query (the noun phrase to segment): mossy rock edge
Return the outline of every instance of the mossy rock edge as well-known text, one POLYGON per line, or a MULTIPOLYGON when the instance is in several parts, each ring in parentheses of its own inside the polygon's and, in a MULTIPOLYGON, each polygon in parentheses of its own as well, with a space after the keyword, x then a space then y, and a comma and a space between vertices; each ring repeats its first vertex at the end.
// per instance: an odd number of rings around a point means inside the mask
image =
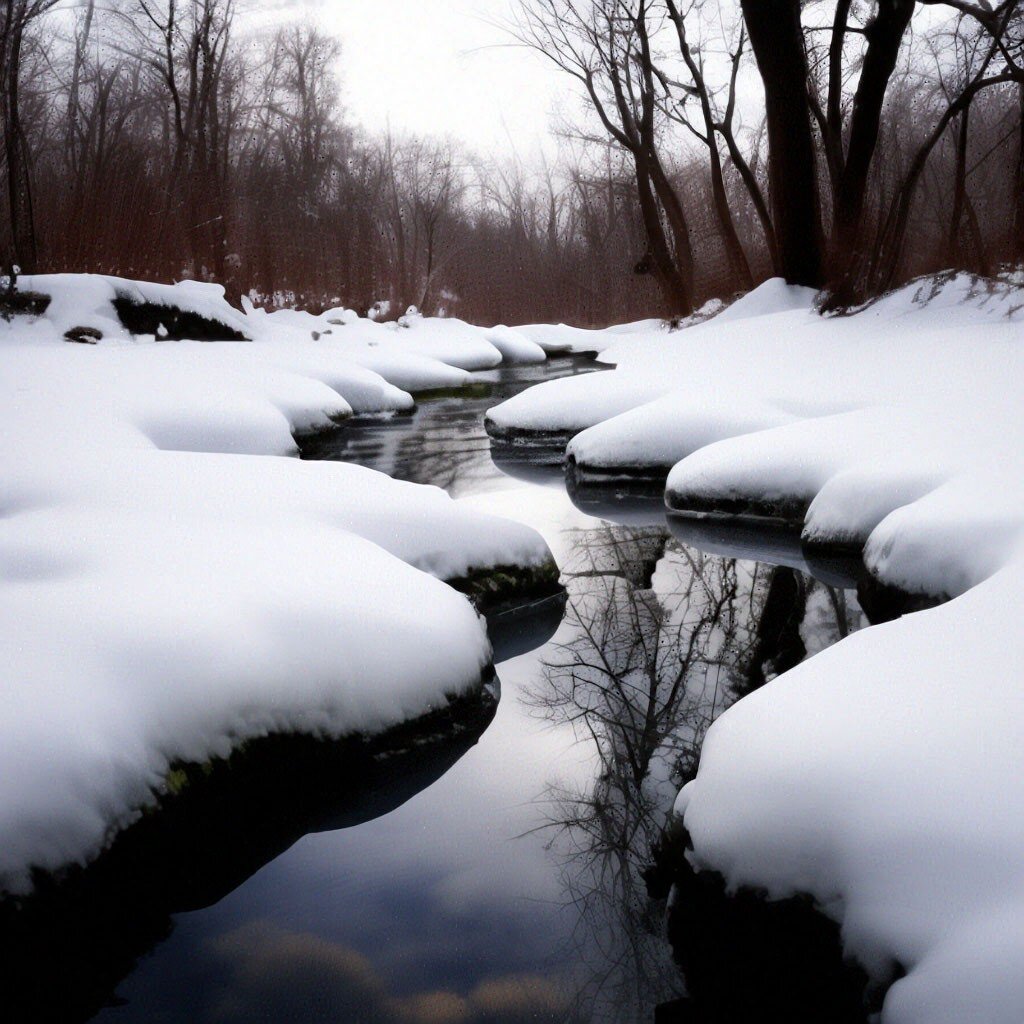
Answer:
POLYGON ((389 812, 437 780, 476 743, 496 712, 497 696, 493 673, 488 670, 473 693, 449 698, 443 705, 415 719, 372 736, 354 734, 335 740, 295 733, 269 735, 239 743, 228 757, 201 763, 173 763, 155 800, 135 821, 112 836, 105 850, 86 867, 72 866, 58 872, 35 872, 32 895, 0 899, 0 996, 7 1021, 85 1021, 110 1002, 117 987, 138 960, 173 931, 173 915, 214 904, 307 833, 353 826, 389 812))

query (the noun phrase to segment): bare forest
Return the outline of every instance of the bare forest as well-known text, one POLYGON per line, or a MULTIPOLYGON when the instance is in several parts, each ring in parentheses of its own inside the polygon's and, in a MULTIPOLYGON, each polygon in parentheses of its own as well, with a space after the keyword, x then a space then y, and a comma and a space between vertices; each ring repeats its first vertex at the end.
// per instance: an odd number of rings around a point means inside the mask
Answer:
POLYGON ((742 0, 520 0, 503 28, 510 42, 562 68, 575 101, 554 120, 558 154, 547 160, 484 156, 449 140, 354 125, 340 101, 346 59, 343 44, 309 24, 255 29, 234 0, 4 1, 0 16, 0 109, 6 189, 0 217, 0 242, 7 265, 27 271, 87 271, 158 280, 193 278, 224 282, 231 300, 316 309, 335 304, 400 313, 409 305, 478 322, 560 320, 596 325, 656 314, 682 316, 775 275, 826 290, 837 307, 858 303, 914 276, 951 267, 987 274, 1024 259, 1024 11, 1020 0, 742 0))

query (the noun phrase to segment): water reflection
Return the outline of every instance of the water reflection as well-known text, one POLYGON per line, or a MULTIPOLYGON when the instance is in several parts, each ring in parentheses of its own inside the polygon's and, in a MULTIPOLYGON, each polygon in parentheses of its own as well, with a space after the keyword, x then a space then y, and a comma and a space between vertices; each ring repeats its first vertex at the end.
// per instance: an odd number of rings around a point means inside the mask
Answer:
POLYGON ((394 994, 368 958, 353 947, 309 933, 290 932, 268 921, 254 921, 211 940, 206 951, 219 970, 223 987, 208 1009, 208 1018, 221 1024, 247 1024, 258 1021, 304 1024, 308 1022, 430 1024, 528 1024, 555 1024, 565 1018, 565 998, 549 980, 535 975, 515 975, 483 981, 464 995, 443 989, 406 995, 394 994))
POLYGON ((740 519, 670 515, 668 519, 669 529, 681 542, 724 557, 745 559, 789 567, 839 589, 855 589, 863 576, 863 564, 859 554, 843 555, 833 552, 827 554, 811 552, 803 545, 800 532, 789 525, 766 520, 756 522, 740 519))
POLYGON ((368 740, 323 741, 298 735, 278 735, 251 742, 229 760, 180 768, 181 788, 165 797, 160 812, 143 815, 86 869, 72 868, 62 878, 37 877, 35 895, 22 905, 9 900, 0 906, 0 1003, 5 1021, 87 1020, 105 1004, 136 960, 173 934, 173 915, 214 905, 310 832, 353 828, 390 813, 443 776, 476 743, 497 709, 493 690, 482 694, 453 701, 450 706, 368 740))
POLYGON ((493 724, 448 772, 390 813, 347 829, 310 833, 212 906, 175 917, 173 933, 118 990, 125 1003, 100 1016, 106 1022, 283 1020, 292 1021, 650 1021, 656 1005, 678 996, 683 986, 664 935, 664 905, 648 895, 643 875, 679 786, 693 774, 705 730, 730 702, 862 624, 859 608, 849 594, 805 573, 806 563, 771 550, 773 565, 759 564, 757 545, 734 547, 736 539, 672 536, 660 500, 637 499, 631 487, 566 491, 560 467, 553 473, 493 460, 482 425, 485 408, 537 380, 566 373, 566 366, 550 365, 484 374, 493 396, 423 401, 414 415, 350 426, 307 447, 306 456, 357 461, 400 478, 439 485, 489 511, 525 521, 543 532, 557 559, 570 595, 564 621, 553 607, 523 634, 513 622, 500 650, 503 694, 493 724))
POLYGON ((559 376, 599 371, 597 365, 575 357, 555 359, 540 365, 508 367, 474 375, 474 386, 467 392, 421 399, 411 414, 382 419, 355 419, 341 429, 302 441, 302 458, 352 462, 379 470, 395 478, 442 487, 455 498, 507 483, 506 476, 519 476, 535 483, 550 481, 555 475, 561 483, 561 450, 556 457, 557 466, 541 466, 537 458, 522 459, 520 449, 509 449, 507 464, 499 457, 492 460, 492 446, 482 423, 486 410, 536 383, 559 376))
POLYGON ((862 624, 861 612, 840 592, 791 569, 717 557, 678 543, 665 528, 608 526, 584 534, 564 572, 571 593, 561 641, 546 649, 539 678, 523 698, 536 715, 571 728, 594 755, 594 775, 583 786, 548 785, 548 815, 537 827, 548 834, 550 848, 558 859, 566 906, 578 919, 573 956, 586 966, 585 979, 576 995, 576 1008, 584 1020, 650 1020, 655 1005, 680 994, 681 981, 664 936, 664 906, 648 897, 644 874, 679 787, 695 773, 702 738, 710 724, 731 702, 862 624))

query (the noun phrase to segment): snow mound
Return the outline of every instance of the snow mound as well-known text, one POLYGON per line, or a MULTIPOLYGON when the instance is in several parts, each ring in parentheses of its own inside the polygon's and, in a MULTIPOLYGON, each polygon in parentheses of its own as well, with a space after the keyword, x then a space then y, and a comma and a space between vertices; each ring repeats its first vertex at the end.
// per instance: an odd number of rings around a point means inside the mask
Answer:
MULTIPOLYGON (((0 891, 25 891, 33 868, 53 869, 89 859, 158 796, 174 763, 223 757, 245 740, 290 730, 331 737, 382 730, 442 706, 479 686, 492 656, 483 621, 466 598, 444 583, 499 567, 550 568, 551 556, 539 533, 473 510, 436 488, 398 482, 363 467, 266 456, 295 454, 294 434, 328 427, 354 412, 410 408, 412 397, 330 344, 260 311, 239 315, 254 341, 245 344, 147 343, 120 333, 110 305, 119 285, 93 278, 56 282, 47 316, 0 325, 0 649, 3 653, 0 721, 0 891), (62 323, 90 319, 107 329, 99 345, 68 344, 61 339, 62 323)), ((172 289, 177 308, 218 309, 224 298, 215 288, 179 285, 172 289)), ((425 357, 393 358, 401 372, 427 379, 464 372, 425 357)), ((142 286, 147 303, 162 294, 142 286)))
POLYGON ((1024 743, 1024 650, 1019 579, 1024 568, 1024 411, 1019 395, 1024 373, 1023 292, 1019 282, 947 274, 914 283, 847 316, 822 316, 813 307, 813 294, 771 281, 706 322, 675 332, 630 333, 601 351, 616 371, 535 387, 489 412, 491 431, 575 433, 567 452, 582 469, 666 471, 668 507, 687 514, 736 513, 785 519, 801 526, 806 544, 863 547, 867 567, 880 581, 906 591, 953 599, 945 605, 852 635, 737 703, 708 732, 697 777, 681 793, 676 807, 692 839, 694 864, 721 872, 729 885, 766 889, 773 898, 808 892, 841 923, 845 947, 882 981, 894 961, 907 971, 885 996, 882 1024, 1019 1020, 1024 998, 1024 861, 1024 782, 1018 767, 1024 743))
POLYGON ((503 325, 499 325, 486 333, 486 340, 500 352, 505 362, 511 364, 532 364, 544 362, 547 358, 547 354, 541 346, 532 341, 520 332, 503 325))
POLYGON ((49 481, 60 473, 56 501, 39 503, 37 480, 13 481, 5 471, 5 491, 21 508, 6 519, 0 551, 4 582, 0 589, 5 684, 0 690, 0 821, 5 839, 0 855, 0 889, 24 889, 29 866, 54 869, 96 854, 112 830, 129 824, 142 806, 152 803, 174 761, 205 762, 252 738, 289 730, 330 737, 379 730, 416 716, 477 685, 491 653, 478 617, 464 597, 403 559, 410 557, 433 569, 445 564, 445 541, 456 551, 455 569, 467 559, 458 532, 468 526, 494 535, 494 523, 467 522, 414 492, 392 494, 344 468, 264 458, 150 451, 48 459, 49 481), (379 543, 394 502, 404 507, 398 530, 414 518, 421 531, 441 534, 427 539, 395 534, 394 555, 379 543), (380 526, 369 541, 358 533, 375 508, 380 526), (336 507, 337 492, 359 503, 356 514, 336 507))
POLYGON ((1023 997, 1024 932, 1018 925, 1024 918, 1024 790, 1018 765, 1024 737, 1024 661, 1021 656, 1019 579, 1017 568, 1003 571, 947 605, 854 634, 736 704, 711 728, 703 747, 699 774, 676 803, 693 840, 696 863, 722 872, 730 884, 764 887, 774 896, 808 892, 840 919, 846 949, 879 973, 894 959, 909 972, 887 992, 881 1019, 888 1024, 1019 1020, 1023 997))

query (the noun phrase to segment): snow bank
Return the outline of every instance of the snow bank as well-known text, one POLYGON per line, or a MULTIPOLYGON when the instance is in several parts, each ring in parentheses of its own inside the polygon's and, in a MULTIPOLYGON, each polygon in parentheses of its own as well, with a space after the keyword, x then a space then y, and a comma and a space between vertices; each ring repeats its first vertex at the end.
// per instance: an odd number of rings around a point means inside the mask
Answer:
POLYGON ((805 544, 862 547, 869 570, 882 581, 907 591, 954 598, 948 604, 852 635, 733 706, 708 732, 697 778, 680 793, 677 808, 692 839, 694 865, 721 872, 729 885, 766 889, 774 898, 807 892, 840 923, 846 948, 884 981, 894 961, 908 971, 885 996, 882 1024, 1019 1021, 1024 999, 1024 861, 1024 786, 1018 764, 1024 744, 1024 635, 1020 628, 1020 579, 1024 564, 1024 448, 1022 292, 1018 284, 949 275, 916 283, 847 317, 823 318, 812 309, 812 294, 771 281, 709 321, 674 334, 637 332, 601 352, 616 371, 534 388, 490 412, 490 421, 506 432, 580 428, 567 451, 583 470, 665 472, 669 507, 688 513, 726 512, 772 516, 801 524, 805 544))
MULTIPOLYGON (((646 321, 600 331, 538 325, 516 329, 551 351, 559 340, 573 352, 597 351, 600 361, 617 366, 615 374, 594 374, 546 382, 511 398, 488 412, 487 429, 496 436, 536 433, 573 435, 653 402, 672 391, 695 397, 703 404, 696 414, 706 413, 709 397, 701 383, 703 373, 745 354, 734 345, 731 359, 714 354, 723 336, 732 337, 743 321, 756 321, 742 332, 752 349, 760 339, 762 328, 755 322, 771 313, 808 315, 814 296, 809 290, 792 288, 779 282, 771 282, 722 310, 721 303, 709 304, 681 329, 670 331, 659 321, 646 321)), ((647 423, 644 417, 627 419, 616 434, 603 433, 584 451, 575 446, 569 452, 583 465, 638 468, 645 465, 670 465, 681 458, 680 449, 690 442, 675 435, 669 442, 662 436, 672 417, 655 412, 647 423), (644 459, 652 445, 658 445, 657 458, 644 459), (621 439, 623 451, 606 450, 605 443, 614 446, 621 439)), ((761 356, 756 367, 734 367, 746 381, 755 382, 764 360, 761 356)), ((726 408, 736 405, 731 394, 720 402, 726 408)))
POLYGON ((986 392, 1013 358, 1014 325, 1008 317, 1013 296, 972 295, 968 280, 955 279, 934 295, 914 286, 848 318, 821 318, 812 308, 813 293, 772 280, 708 320, 679 331, 640 329, 615 338, 612 332, 602 332, 601 359, 617 366, 616 372, 552 382, 529 390, 490 411, 489 421, 497 432, 556 431, 578 435, 568 451, 581 466, 597 469, 671 465, 711 442, 800 419, 831 415, 889 402, 903 403, 909 394, 949 399, 954 380, 962 393, 986 392), (987 342, 980 350, 967 332, 983 328, 987 342))
POLYGON ((909 971, 886 996, 882 1020, 888 1023, 1018 1022, 1024 1001, 1024 933, 1018 925, 1024 918, 1024 789, 1018 768, 1024 743, 1024 673, 1020 637, 1019 567, 1001 572, 949 604, 855 634, 739 702, 712 727, 704 744, 698 778, 681 793, 677 806, 693 839, 696 864, 723 872, 729 884, 765 887, 774 896, 808 892, 841 921, 846 949, 881 974, 894 958, 909 971))
MULTIPOLYGON (((334 470, 303 480, 309 466, 295 461, 183 453, 95 453, 85 470, 79 457, 50 459, 47 468, 61 480, 53 503, 32 502, 40 484, 5 479, 5 492, 20 508, 6 519, 0 551, 5 582, 0 588, 0 646, 5 652, 5 685, 0 690, 0 821, 5 839, 0 855, 0 885, 23 887, 28 864, 52 869, 90 856, 160 790, 172 760, 204 762, 251 738, 288 730, 333 736, 385 728, 426 711, 478 685, 490 649, 476 613, 458 593, 401 560, 410 547, 428 566, 443 562, 440 537, 426 548, 402 537, 398 557, 358 534, 361 519, 334 510, 334 492, 367 485, 334 470)), ((439 516, 427 501, 417 520, 425 531, 439 516)), ((411 518, 418 506, 416 494, 402 497, 411 518)), ((450 536, 458 523, 436 524, 450 536)))
POLYGON ((298 310, 265 311, 244 298, 242 312, 227 303, 222 286, 186 280, 173 285, 134 281, 101 275, 57 274, 21 278, 22 287, 51 296, 45 319, 60 335, 74 328, 89 328, 103 334, 101 344, 155 341, 152 335, 133 336, 121 320, 115 306, 116 299, 168 309, 167 324, 173 323, 174 310, 196 315, 236 336, 258 343, 245 355, 235 353, 231 359, 261 361, 317 377, 344 394, 356 413, 384 412, 411 407, 411 399, 397 392, 415 393, 463 387, 471 382, 470 372, 492 369, 503 363, 539 362, 546 358, 544 350, 519 332, 505 327, 481 328, 456 319, 427 318, 412 312, 396 322, 380 323, 339 307, 317 315, 298 310), (380 378, 392 387, 380 390, 380 378))
MULTIPOLYGON (((680 331, 633 329, 603 349, 602 358, 617 364, 615 371, 545 382, 490 410, 487 429, 496 437, 528 440, 531 435, 571 437, 566 451, 582 472, 664 474, 670 468, 666 500, 679 511, 741 511, 804 521, 807 542, 863 545, 896 509, 973 470, 982 451, 1000 478, 1016 477, 1024 431, 1017 385, 1024 371, 1019 288, 985 286, 964 275, 917 283, 850 316, 823 318, 813 308, 813 292, 772 280, 705 321, 680 331)), ((885 530, 868 547, 869 560, 890 582, 911 590, 958 594, 976 561, 976 551, 964 550, 959 563, 938 573, 909 557, 897 561, 881 539, 885 530)))
MULTIPOLYGON (((722 872, 730 886, 762 887, 775 897, 807 892, 841 924, 846 949, 883 980, 895 961, 908 973, 887 992, 882 1017, 884 1024, 1019 1020, 1023 1004, 1024 872, 1019 854, 1024 836, 1024 787, 1018 767, 1024 734, 1024 643, 1020 628, 1020 573, 1024 565, 1024 420, 1019 397, 1024 341, 1018 319, 1020 292, 989 290, 962 276, 906 289, 848 318, 789 323, 785 338, 764 316, 762 343, 779 361, 773 373, 762 362, 759 388, 735 381, 725 365, 699 377, 716 392, 711 416, 701 419, 701 399, 679 391, 646 408, 647 423, 661 422, 684 458, 668 476, 667 501, 682 509, 750 507, 802 520, 805 543, 863 546, 868 569, 880 580, 905 590, 955 598, 946 605, 855 634, 735 705, 708 733, 697 778, 680 795, 677 806, 692 839, 694 864, 722 872), (720 394, 740 399, 750 393, 754 418, 732 422, 720 394), (799 409, 792 401, 804 388, 819 408, 799 409), (817 366, 805 351, 815 334, 822 353, 817 366), (772 409, 789 413, 785 422, 770 424, 772 409)), ((625 452, 621 416, 575 439, 582 458, 625 452)), ((645 409, 630 414, 644 426, 645 409)))
MULTIPOLYGON (((239 314, 253 343, 131 343, 110 315, 111 283, 60 278, 47 317, 0 326, 0 640, 4 680, 0 694, 0 891, 27 889, 30 866, 52 869, 93 856, 161 790, 171 763, 223 757, 244 740, 286 730, 330 736, 377 731, 417 716, 477 687, 492 656, 483 622, 466 598, 442 582, 500 566, 547 567, 551 555, 537 532, 456 504, 440 489, 398 482, 363 467, 266 457, 295 453, 294 433, 328 426, 353 412, 408 408, 412 399, 378 375, 293 327, 268 327, 269 316, 239 314), (99 346, 68 344, 61 339, 62 325, 106 327, 99 346)), ((201 312, 222 302, 209 289, 172 289, 178 309, 193 296, 201 312)))
POLYGON ((487 340, 488 329, 474 326, 453 318, 428 318, 412 311, 396 321, 382 322, 357 317, 333 309, 319 316, 297 310, 282 310, 267 314, 261 310, 253 310, 250 317, 278 328, 301 329, 348 350, 377 349, 392 357, 408 355, 467 371, 492 369, 502 362, 502 353, 487 340))
MULTIPOLYGON (((581 354, 596 354, 601 361, 615 362, 605 357, 605 353, 614 346, 620 350, 628 346, 633 339, 666 334, 669 330, 665 321, 658 319, 645 320, 598 329, 581 328, 563 324, 535 324, 518 326, 516 331, 544 349, 550 355, 581 354)), ((675 330, 701 323, 721 313, 727 307, 721 300, 713 299, 678 324, 675 330)))
POLYGON ((532 364, 544 362, 547 358, 547 354, 541 346, 532 341, 520 332, 500 324, 486 333, 486 340, 500 352, 505 362, 513 364, 532 364))

